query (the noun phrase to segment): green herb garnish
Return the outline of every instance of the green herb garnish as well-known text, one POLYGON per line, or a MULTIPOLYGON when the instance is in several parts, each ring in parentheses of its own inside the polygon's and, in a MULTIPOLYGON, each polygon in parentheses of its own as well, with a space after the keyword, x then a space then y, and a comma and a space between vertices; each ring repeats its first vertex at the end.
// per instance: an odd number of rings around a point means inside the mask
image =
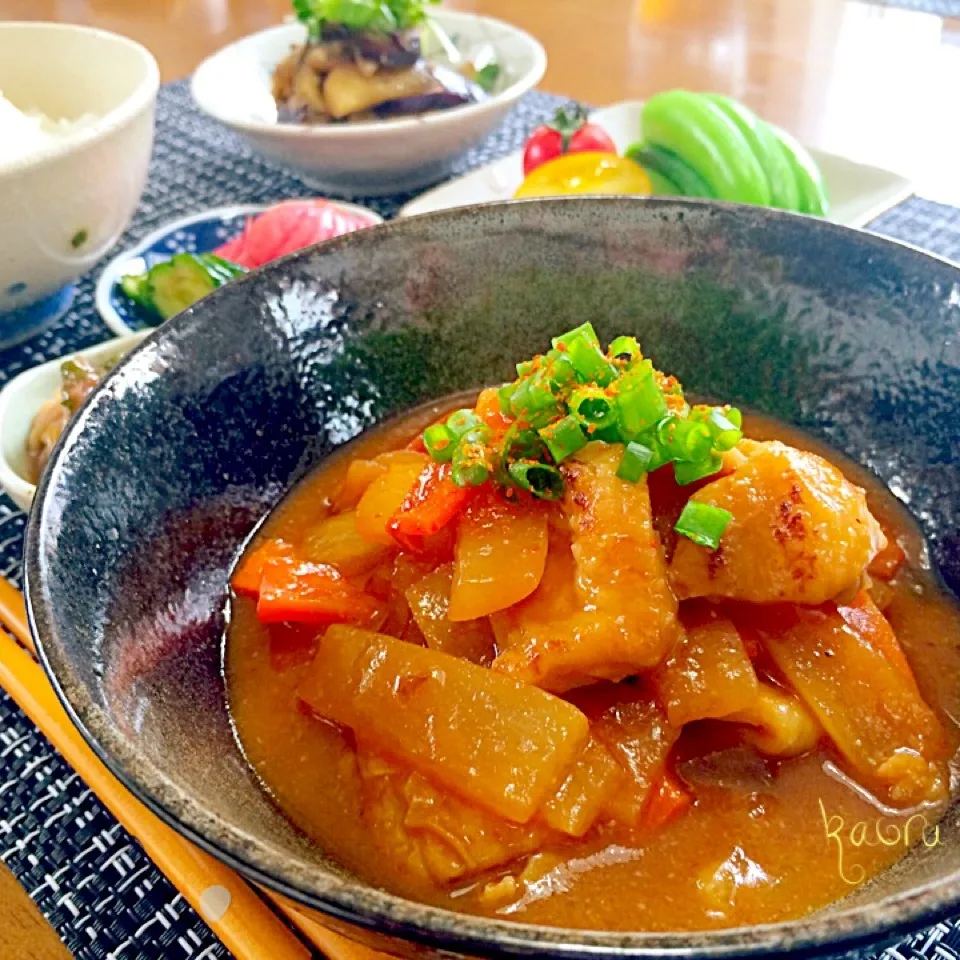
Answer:
POLYGON ((730 512, 721 508, 691 500, 687 502, 674 528, 676 532, 690 539, 695 543, 713 550, 718 548, 723 533, 733 517, 730 512))
POLYGON ((478 70, 473 80, 488 94, 492 92, 501 73, 501 68, 499 64, 495 62, 490 62, 478 70))
POLYGON ((350 30, 382 33, 387 34, 412 28, 423 22, 428 16, 427 8, 440 2, 440 0, 292 0, 293 9, 299 20, 305 24, 312 38, 321 38, 325 24, 336 25, 350 30))
MULTIPOLYGON (((618 336, 605 352, 590 322, 555 338, 548 352, 517 364, 517 379, 500 387, 496 395, 502 420, 493 429, 472 409, 457 410, 442 423, 431 425, 422 436, 427 451, 436 462, 452 462, 452 480, 460 486, 475 486, 491 480, 505 489, 524 490, 541 499, 560 499, 565 489, 560 465, 592 441, 624 445, 616 476, 628 483, 639 483, 645 475, 671 463, 677 484, 687 485, 719 473, 723 463, 722 455, 742 440, 742 417, 737 408, 687 404, 679 381, 656 370, 650 360, 644 358, 636 338, 618 336)), ((709 506, 705 513, 690 502, 675 530, 708 547, 718 540, 730 516, 709 506)))

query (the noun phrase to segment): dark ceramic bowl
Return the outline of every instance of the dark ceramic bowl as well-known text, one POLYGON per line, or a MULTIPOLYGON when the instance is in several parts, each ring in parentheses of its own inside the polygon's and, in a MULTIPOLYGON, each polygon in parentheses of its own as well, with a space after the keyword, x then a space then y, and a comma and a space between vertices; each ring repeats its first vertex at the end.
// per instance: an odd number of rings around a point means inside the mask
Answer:
POLYGON ((945 819, 942 845, 915 850, 897 867, 835 906, 797 922, 698 934, 619 934, 540 928, 461 916, 397 898, 356 880, 312 847, 279 815, 256 783, 235 744, 225 708, 220 652, 228 569, 252 527, 305 471, 369 425, 432 397, 508 378, 515 360, 540 350, 553 333, 591 319, 605 338, 627 331, 692 390, 744 404, 808 429, 875 472, 908 504, 928 535, 933 559, 954 592, 960 587, 960 270, 910 248, 817 220, 758 209, 675 201, 577 199, 488 206, 402 221, 338 239, 237 280, 163 326, 123 363, 86 405, 46 474, 29 525, 26 582, 33 629, 49 675, 80 729, 110 768, 175 828, 254 879, 355 927, 352 934, 402 953, 414 942, 466 953, 584 957, 717 957, 840 952, 879 942, 960 910, 960 818, 955 807, 945 819))

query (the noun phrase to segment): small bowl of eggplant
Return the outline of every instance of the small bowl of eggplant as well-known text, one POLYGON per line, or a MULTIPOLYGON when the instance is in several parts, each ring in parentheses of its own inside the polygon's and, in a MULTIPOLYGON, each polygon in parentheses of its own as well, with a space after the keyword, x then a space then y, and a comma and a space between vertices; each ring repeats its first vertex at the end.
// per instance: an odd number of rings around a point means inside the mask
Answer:
POLYGON ((375 196, 412 190, 438 181, 450 173, 456 161, 495 128, 520 97, 538 84, 546 68, 546 52, 532 36, 511 25, 491 18, 433 8, 429 0, 293 0, 295 19, 232 43, 202 63, 193 76, 192 92, 199 109, 238 133, 255 152, 294 171, 313 186, 343 196, 375 196))

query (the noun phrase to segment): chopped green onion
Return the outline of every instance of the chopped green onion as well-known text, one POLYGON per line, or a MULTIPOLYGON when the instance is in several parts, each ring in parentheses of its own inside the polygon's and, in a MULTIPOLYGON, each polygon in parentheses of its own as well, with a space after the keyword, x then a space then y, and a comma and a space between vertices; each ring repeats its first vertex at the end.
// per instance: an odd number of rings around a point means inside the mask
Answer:
POLYGON ((469 430, 461 436, 452 454, 452 469, 451 476, 455 484, 462 487, 480 485, 487 480, 491 472, 490 454, 486 444, 490 438, 490 429, 483 424, 469 430))
POLYGON ((590 435, 589 439, 609 443, 623 443, 617 423, 613 423, 611 426, 601 429, 594 430, 590 435))
POLYGON ((481 421, 471 409, 460 409, 451 414, 446 421, 446 427, 452 434, 457 442, 467 432, 481 425, 481 421))
POLYGON ((664 396, 656 380, 652 364, 648 361, 644 361, 638 367, 626 373, 619 379, 616 404, 621 435, 625 441, 629 441, 651 428, 667 415, 668 410, 664 396))
POLYGON ((576 381, 577 374, 571 359, 564 353, 558 350, 550 350, 545 357, 545 373, 551 385, 554 390, 561 390, 576 381))
POLYGON ((534 373, 537 368, 537 366, 534 360, 528 360, 516 364, 516 371, 519 379, 527 377, 534 373))
POLYGON ((638 342, 634 337, 624 336, 619 336, 609 345, 608 356, 612 359, 625 359, 629 362, 643 360, 641 348, 638 342))
POLYGON ((585 428, 594 428, 591 432, 605 429, 614 425, 617 420, 617 411, 613 400, 605 394, 603 390, 593 385, 586 385, 572 391, 568 400, 568 405, 570 412, 580 423, 585 428))
POLYGON ((602 353, 600 347, 583 332, 578 332, 568 340, 563 341, 567 354, 575 369, 578 379, 585 383, 594 383, 600 386, 607 386, 617 378, 618 370, 602 353))
POLYGON ((455 459, 451 473, 451 478, 455 485, 463 488, 478 486, 482 484, 489 478, 490 470, 486 465, 478 461, 466 461, 458 464, 455 459))
POLYGON ((674 461, 674 468, 675 479, 679 485, 684 486, 719 472, 722 467, 722 458, 712 453, 708 458, 699 462, 674 461))
POLYGON ((511 412, 516 419, 521 420, 534 427, 544 426, 560 414, 560 409, 544 373, 539 371, 532 376, 520 381, 519 385, 511 398, 511 412))
POLYGON ((645 432, 634 441, 646 447, 652 451, 653 457, 647 468, 647 472, 650 473, 671 462, 671 457, 659 441, 656 429, 645 432))
POLYGON ((478 423, 460 436, 459 441, 460 446, 464 446, 485 447, 491 437, 491 431, 489 427, 481 422, 478 423))
POLYGON ((718 547, 722 536, 733 516, 729 511, 710 505, 691 500, 687 502, 674 528, 676 532, 688 538, 699 545, 715 551, 718 547))
POLYGON ((429 455, 437 462, 447 462, 451 460, 458 439, 445 424, 434 424, 426 429, 423 433, 423 442, 429 455))
POLYGON ((511 399, 517 388, 517 383, 507 383, 500 387, 498 391, 498 397, 500 412, 505 415, 509 415, 511 412, 510 403, 511 399))
POLYGON ((459 464, 455 459, 451 473, 451 478, 455 485, 463 488, 468 487, 480 486, 488 479, 490 472, 486 465, 478 461, 466 461, 459 464))
POLYGON ((736 446, 742 438, 742 432, 725 414, 721 408, 714 408, 708 417, 707 425, 713 436, 713 446, 720 453, 731 449, 736 446))
POLYGON ((589 442, 581 428, 578 419, 573 416, 568 416, 540 430, 539 435, 549 451, 555 463, 559 463, 585 446, 589 442))
POLYGON ((499 457, 502 461, 509 462, 522 459, 539 460, 543 458, 547 452, 547 448, 535 430, 522 428, 516 424, 512 424, 505 433, 500 446, 499 457))
POLYGON ((737 408, 729 406, 721 409, 728 420, 738 429, 742 429, 742 412, 737 408))
POLYGON ((710 454, 713 443, 713 438, 708 427, 700 422, 672 415, 663 419, 657 426, 658 439, 668 453, 671 459, 693 463, 699 463, 710 454))
POLYGON ((575 328, 574 328, 559 336, 552 339, 552 345, 555 349, 559 348, 561 344, 568 346, 572 340, 580 336, 584 336, 594 345, 599 348, 600 342, 598 337, 591 323, 589 321, 575 328))
POLYGON ((654 458, 654 453, 650 448, 635 442, 629 442, 616 472, 617 477, 631 483, 637 483, 647 472, 654 458))
POLYGON ((517 486, 528 491, 538 498, 549 500, 558 500, 563 494, 564 484, 562 475, 556 467, 545 464, 525 460, 510 464, 508 471, 511 478, 517 486))

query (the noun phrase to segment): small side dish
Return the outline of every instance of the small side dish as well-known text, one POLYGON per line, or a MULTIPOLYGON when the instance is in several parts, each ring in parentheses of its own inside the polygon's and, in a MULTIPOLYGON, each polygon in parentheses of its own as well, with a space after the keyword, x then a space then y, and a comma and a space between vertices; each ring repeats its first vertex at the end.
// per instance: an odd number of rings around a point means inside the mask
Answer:
POLYGON ((33 416, 25 445, 26 460, 28 467, 28 478, 33 484, 37 483, 49 460, 56 443, 83 402, 100 383, 105 375, 122 358, 118 355, 90 361, 79 354, 60 362, 60 383, 55 391, 33 416))
MULTIPOLYGON (((484 100, 498 74, 498 64, 458 64, 459 70, 426 55, 421 40, 421 28, 437 35, 442 28, 429 19, 427 6, 440 0, 294 0, 295 13, 309 29, 307 43, 294 48, 273 73, 273 91, 281 122, 313 124, 375 121, 382 118, 420 114, 484 100)), ((453 41, 441 35, 442 47, 457 56, 453 41)))
POLYGON ((321 199, 285 201, 246 219, 241 232, 212 251, 195 253, 183 252, 156 261, 147 269, 121 274, 116 281, 123 294, 142 316, 149 321, 166 320, 190 306, 217 288, 245 273, 278 258, 331 238, 380 222, 379 217, 365 209, 321 199))
POLYGON ((689 398, 676 378, 657 369, 633 337, 621 336, 604 348, 587 322, 555 339, 547 353, 519 364, 513 382, 415 411, 357 441, 301 484, 263 525, 234 568, 225 653, 228 695, 238 741, 272 798, 295 824, 367 881, 402 895, 460 911, 552 925, 611 930, 691 930, 793 919, 846 895, 851 885, 881 871, 932 830, 949 799, 957 746, 960 614, 928 572, 921 539, 890 493, 783 425, 689 398), (826 817, 896 826, 899 842, 858 845, 838 867, 836 849, 822 839, 826 817))
POLYGON ((616 145, 600 126, 589 121, 582 108, 559 110, 551 123, 537 128, 527 142, 523 157, 524 181, 514 195, 520 197, 577 194, 648 194, 708 198, 747 203, 822 216, 829 212, 829 203, 820 170, 808 151, 786 132, 768 124, 743 105, 725 95, 674 90, 657 94, 642 106, 640 140, 628 146, 623 156, 618 156, 616 145))
POLYGON ((38 480, 49 459, 54 446, 76 410, 103 375, 146 336, 145 332, 107 341, 98 345, 26 370, 9 381, 0 392, 0 485, 21 509, 30 510, 38 480))

